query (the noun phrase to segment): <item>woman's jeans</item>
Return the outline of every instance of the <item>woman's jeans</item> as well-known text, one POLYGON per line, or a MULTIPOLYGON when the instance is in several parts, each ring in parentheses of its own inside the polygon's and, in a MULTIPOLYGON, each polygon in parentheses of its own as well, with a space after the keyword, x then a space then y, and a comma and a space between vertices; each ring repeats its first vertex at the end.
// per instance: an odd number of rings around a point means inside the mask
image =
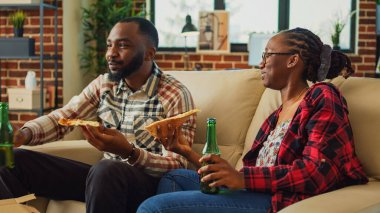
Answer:
POLYGON ((271 195, 269 194, 252 192, 244 190, 238 190, 234 191, 224 190, 218 194, 205 194, 200 191, 199 176, 195 171, 182 169, 178 169, 170 172, 161 178, 158 189, 158 195, 152 197, 144 201, 139 207, 137 211, 139 213, 188 213, 186 212, 193 213, 199 212, 214 213, 235 212, 233 213, 254 212, 267 212, 271 207, 271 195))

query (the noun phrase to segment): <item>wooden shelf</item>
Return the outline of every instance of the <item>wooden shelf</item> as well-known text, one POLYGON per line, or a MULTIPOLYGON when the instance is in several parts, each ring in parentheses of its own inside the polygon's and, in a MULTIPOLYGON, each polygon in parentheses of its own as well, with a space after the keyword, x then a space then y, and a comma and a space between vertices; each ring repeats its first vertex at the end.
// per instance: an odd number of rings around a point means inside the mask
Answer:
MULTIPOLYGON (((43 106, 45 98, 43 93, 44 85, 44 77, 43 73, 44 71, 44 67, 42 63, 45 59, 49 60, 54 60, 54 97, 54 107, 44 108, 42 107, 38 109, 22 110, 8 110, 11 112, 32 112, 37 113, 41 116, 47 111, 52 110, 57 108, 58 104, 58 47, 55 41, 54 54, 44 54, 44 39, 42 39, 44 35, 44 24, 43 20, 44 10, 47 9, 54 10, 54 40, 58 41, 58 4, 57 0, 55 0, 50 4, 45 3, 41 0, 39 3, 21 4, 10 4, 6 3, 2 4, 0 2, 0 11, 7 10, 15 10, 19 9, 28 10, 40 10, 39 17, 40 28, 39 31, 41 40, 40 41, 40 51, 41 55, 28 55, 22 56, 6 55, 0 56, 0 73, 1 71, 1 59, 7 60, 22 59, 40 60, 40 87, 41 91, 40 102, 40 106, 43 106)), ((1 86, 1 74, 0 76, 0 88, 1 86)), ((1 89, 0 91, 0 99, 1 97, 1 89)))

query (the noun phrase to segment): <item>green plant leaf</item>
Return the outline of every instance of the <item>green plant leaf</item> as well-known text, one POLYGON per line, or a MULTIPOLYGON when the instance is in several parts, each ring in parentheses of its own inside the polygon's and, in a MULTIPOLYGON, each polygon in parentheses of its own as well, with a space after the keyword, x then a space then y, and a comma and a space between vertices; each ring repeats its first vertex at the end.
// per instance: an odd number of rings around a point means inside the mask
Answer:
POLYGON ((333 46, 339 46, 340 44, 340 37, 341 33, 343 30, 349 18, 351 18, 355 13, 356 15, 356 10, 355 10, 350 13, 344 18, 338 15, 334 21, 333 19, 333 28, 331 36, 331 40, 333 44, 333 46))
POLYGON ((10 14, 9 17, 10 22, 13 26, 15 28, 23 28, 24 22, 26 18, 26 14, 22 11, 21 10, 17 10, 16 12, 10 14))
MULTIPOLYGON (((107 36, 114 25, 115 24, 122 19, 134 15, 133 6, 133 0, 97 0, 87 8, 82 8, 83 15, 82 16, 82 24, 84 32, 84 49, 80 54, 81 70, 85 73, 94 76, 104 73, 107 68, 107 63, 105 57, 107 36)), ((145 10, 145 5, 144 5, 143 9, 145 10)), ((140 13, 142 10, 140 7, 140 13)))

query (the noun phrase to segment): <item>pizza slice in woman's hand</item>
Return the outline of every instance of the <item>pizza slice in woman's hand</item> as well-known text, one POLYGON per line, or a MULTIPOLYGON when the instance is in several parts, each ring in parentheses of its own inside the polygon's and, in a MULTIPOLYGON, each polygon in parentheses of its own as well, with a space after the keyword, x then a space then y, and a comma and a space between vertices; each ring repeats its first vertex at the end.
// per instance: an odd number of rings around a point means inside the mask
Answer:
POLYGON ((157 130, 157 126, 160 126, 160 129, 163 136, 165 136, 168 134, 168 130, 167 128, 169 123, 173 129, 174 129, 180 126, 185 122, 188 120, 189 116, 193 115, 193 114, 201 111, 198 109, 194 109, 187 112, 171 117, 158 121, 152 123, 146 126, 145 127, 145 128, 150 134, 156 138, 158 138, 157 130))

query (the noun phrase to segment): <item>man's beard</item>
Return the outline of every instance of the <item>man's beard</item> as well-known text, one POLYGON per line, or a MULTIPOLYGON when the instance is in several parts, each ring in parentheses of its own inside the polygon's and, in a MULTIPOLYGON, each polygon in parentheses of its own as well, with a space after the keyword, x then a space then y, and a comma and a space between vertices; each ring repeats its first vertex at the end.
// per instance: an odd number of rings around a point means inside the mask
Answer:
POLYGON ((113 72, 109 70, 109 74, 108 79, 111 81, 115 82, 119 82, 120 80, 125 78, 136 72, 142 65, 144 61, 144 53, 141 51, 139 51, 132 59, 130 63, 127 66, 116 72, 113 72))

